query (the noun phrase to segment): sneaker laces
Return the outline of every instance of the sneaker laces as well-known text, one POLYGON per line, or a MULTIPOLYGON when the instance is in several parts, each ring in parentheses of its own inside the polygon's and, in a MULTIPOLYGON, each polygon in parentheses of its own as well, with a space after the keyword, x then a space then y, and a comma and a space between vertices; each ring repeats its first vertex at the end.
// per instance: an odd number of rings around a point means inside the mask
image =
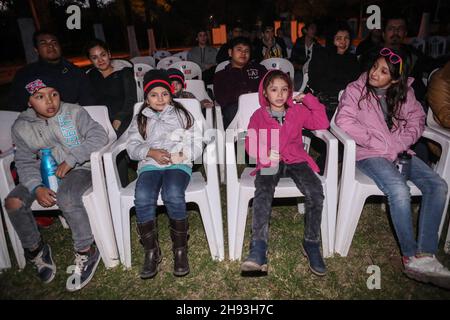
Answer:
POLYGON ((81 274, 82 272, 85 267, 85 264, 88 260, 88 255, 84 255, 77 253, 75 255, 75 266, 74 273, 82 275, 81 274))
POLYGON ((37 256, 31 260, 36 267, 39 273, 43 268, 48 268, 52 269, 53 268, 52 265, 51 265, 47 263, 43 260, 43 250, 41 250, 37 256))

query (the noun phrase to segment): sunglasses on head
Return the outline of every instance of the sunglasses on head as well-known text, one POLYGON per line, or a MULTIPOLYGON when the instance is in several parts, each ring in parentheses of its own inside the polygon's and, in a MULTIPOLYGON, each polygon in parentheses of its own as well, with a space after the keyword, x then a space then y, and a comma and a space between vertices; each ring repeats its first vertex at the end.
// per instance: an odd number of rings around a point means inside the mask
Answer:
POLYGON ((393 64, 397 64, 400 63, 400 66, 399 73, 401 76, 403 69, 403 61, 401 57, 399 55, 394 53, 391 49, 385 47, 380 50, 380 55, 385 57, 389 57, 389 61, 393 64))

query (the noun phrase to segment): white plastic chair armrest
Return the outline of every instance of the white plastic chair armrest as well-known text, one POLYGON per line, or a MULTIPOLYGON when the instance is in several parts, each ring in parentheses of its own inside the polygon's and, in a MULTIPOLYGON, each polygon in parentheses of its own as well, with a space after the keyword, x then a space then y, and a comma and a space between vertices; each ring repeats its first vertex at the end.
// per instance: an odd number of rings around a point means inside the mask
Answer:
POLYGON ((331 123, 330 130, 344 146, 344 150, 342 168, 342 175, 340 176, 353 180, 355 179, 355 172, 356 150, 356 145, 354 140, 345 132, 340 128, 333 123, 331 123))
POLYGON ((338 140, 327 130, 316 130, 311 132, 318 138, 324 141, 327 145, 326 162, 323 175, 326 178, 332 175, 335 177, 334 181, 337 181, 338 156, 338 140))

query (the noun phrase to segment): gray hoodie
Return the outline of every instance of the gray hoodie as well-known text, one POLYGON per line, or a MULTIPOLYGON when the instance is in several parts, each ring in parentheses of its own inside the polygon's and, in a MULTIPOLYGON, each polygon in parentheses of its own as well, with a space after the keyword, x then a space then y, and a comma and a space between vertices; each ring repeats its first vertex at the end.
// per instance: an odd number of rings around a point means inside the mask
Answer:
POLYGON ((143 111, 143 115, 147 118, 146 135, 147 139, 145 141, 138 130, 137 121, 137 116, 135 116, 128 132, 128 138, 127 151, 131 159, 139 161, 138 168, 139 169, 146 165, 151 165, 162 168, 171 165, 160 165, 152 158, 147 156, 149 149, 163 149, 171 153, 182 151, 186 158, 182 163, 192 167, 192 162, 202 155, 203 148, 202 141, 202 124, 196 120, 190 129, 184 129, 186 121, 182 112, 180 115, 182 119, 180 119, 176 112, 175 107, 168 104, 162 112, 156 112, 147 107, 143 111))
POLYGON ((103 127, 89 116, 88 112, 78 105, 61 102, 59 112, 53 117, 46 120, 37 117, 36 112, 31 107, 21 113, 12 128, 12 140, 16 147, 15 161, 21 183, 27 187, 31 192, 37 186, 42 184, 42 180, 40 170, 40 150, 44 148, 52 148, 52 154, 59 165, 64 161, 74 169, 81 168, 90 168, 89 162, 91 153, 98 150, 108 143, 108 137, 103 127))

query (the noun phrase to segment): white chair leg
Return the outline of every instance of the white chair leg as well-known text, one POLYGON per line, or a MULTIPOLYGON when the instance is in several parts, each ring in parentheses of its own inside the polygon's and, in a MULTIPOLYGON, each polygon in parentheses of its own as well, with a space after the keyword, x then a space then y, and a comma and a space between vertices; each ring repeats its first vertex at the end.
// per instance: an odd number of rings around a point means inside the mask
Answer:
POLYGON ((197 204, 198 204, 203 223, 210 252, 213 260, 219 260, 220 255, 219 254, 219 249, 217 245, 216 235, 215 234, 215 230, 212 218, 211 210, 209 204, 207 200, 207 195, 205 194, 197 200, 197 204))
POLYGON ((229 259, 236 260, 240 260, 241 258, 243 246, 247 217, 249 205, 249 201, 253 198, 243 195, 239 201, 237 219, 236 224, 235 239, 235 243, 234 256, 229 259))
POLYGON ((447 230, 447 235, 445 243, 444 250, 447 254, 450 254, 450 223, 449 221, 448 232, 447 230))
POLYGON ((4 228, 1 215, 0 216, 0 273, 2 269, 7 269, 11 268, 11 262, 7 246, 6 239, 4 231, 4 228))
POLYGON ((228 239, 229 259, 234 261, 235 253, 235 243, 237 223, 238 211, 238 204, 240 196, 239 192, 239 188, 232 189, 228 183, 227 188, 227 219, 228 235, 228 239))
POLYGON ((8 214, 5 214, 4 217, 6 226, 11 243, 14 252, 19 268, 20 269, 24 269, 26 264, 26 262, 24 254, 24 250, 22 246, 21 242, 9 218, 8 214))
POLYGON ((123 258, 121 255, 121 261, 124 265, 126 269, 131 268, 131 235, 130 228, 131 230, 130 219, 130 210, 131 208, 127 205, 126 205, 121 208, 122 216, 121 226, 123 243, 122 245, 124 249, 123 258))
POLYGON ((63 228, 65 229, 69 229, 69 226, 66 220, 62 215, 58 215, 58 216, 63 228))
POLYGON ((338 211, 337 225, 336 230, 336 235, 335 252, 339 253, 342 257, 347 256, 360 216, 366 199, 366 195, 357 193, 357 190, 353 190, 353 192, 349 190, 350 191, 345 191, 348 195, 352 195, 345 198, 345 200, 340 203, 338 211))
POLYGON ((209 206, 211 209, 211 216, 217 248, 218 248, 218 260, 220 261, 224 260, 224 247, 223 226, 221 205, 220 198, 220 193, 208 192, 207 190, 207 199, 209 199, 209 206))
POLYGON ((304 213, 305 215, 305 206, 304 202, 298 202, 297 207, 298 209, 298 213, 303 215, 304 213))

